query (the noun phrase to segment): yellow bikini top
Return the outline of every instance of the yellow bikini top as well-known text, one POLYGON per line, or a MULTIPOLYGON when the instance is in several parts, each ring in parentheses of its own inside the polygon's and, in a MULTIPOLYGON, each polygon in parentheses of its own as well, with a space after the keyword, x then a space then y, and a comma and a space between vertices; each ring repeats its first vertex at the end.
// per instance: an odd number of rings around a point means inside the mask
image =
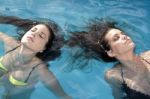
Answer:
MULTIPOLYGON (((9 80, 13 85, 20 86, 24 86, 29 84, 22 81, 17 80, 11 75, 9 75, 9 80)), ((2 56, 0 59, 0 70, 4 72, 8 72, 8 69, 4 66, 3 65, 1 62, 3 58, 2 56)))

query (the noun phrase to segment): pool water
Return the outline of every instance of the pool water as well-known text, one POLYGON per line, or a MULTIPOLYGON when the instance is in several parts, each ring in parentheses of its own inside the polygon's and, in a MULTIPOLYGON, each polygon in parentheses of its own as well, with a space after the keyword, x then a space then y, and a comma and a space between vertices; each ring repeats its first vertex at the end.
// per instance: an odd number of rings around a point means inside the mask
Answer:
MULTIPOLYGON (((150 0, 0 0, 0 13, 7 15, 11 15, 18 16, 24 18, 35 18, 39 17, 44 18, 49 18, 57 22, 61 26, 66 37, 68 35, 67 31, 76 27, 85 26, 89 19, 97 17, 101 18, 102 17, 110 17, 115 19, 119 21, 121 20, 125 22, 121 26, 128 29, 127 31, 131 36, 136 44, 136 54, 146 50, 150 49, 150 41, 149 37, 150 33, 150 19, 149 21, 150 13, 150 0)), ((63 48, 61 57, 49 63, 51 65, 50 70, 54 73, 61 84, 64 90, 71 96, 75 99, 113 99, 112 92, 111 94, 111 89, 104 79, 104 75, 105 71, 113 66, 113 63, 106 64, 95 60, 90 60, 87 66, 89 68, 82 70, 77 69, 70 72, 65 72, 64 68, 71 57, 67 52, 67 49, 63 48)), ((29 99, 56 99, 52 92, 48 91, 43 85, 40 81, 36 86, 35 90, 32 94, 29 99)), ((15 27, 7 25, 0 25, 0 31, 10 35, 15 35, 15 27)), ((1 48, 0 53, 2 56, 3 52, 3 47, 1 42, 0 50, 1 48)), ((3 90, 0 90, 0 94, 1 94, 3 90)), ((20 99, 23 99, 22 96, 20 96, 20 99)))

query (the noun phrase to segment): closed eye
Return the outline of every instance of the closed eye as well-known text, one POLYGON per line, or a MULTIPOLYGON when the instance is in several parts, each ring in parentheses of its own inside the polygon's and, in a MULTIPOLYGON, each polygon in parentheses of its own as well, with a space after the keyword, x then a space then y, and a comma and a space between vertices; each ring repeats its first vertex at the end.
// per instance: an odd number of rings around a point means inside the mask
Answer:
POLYGON ((43 39, 47 38, 46 37, 46 35, 42 32, 38 35, 43 39))
POLYGON ((115 35, 113 38, 113 41, 117 41, 120 37, 119 35, 115 35))

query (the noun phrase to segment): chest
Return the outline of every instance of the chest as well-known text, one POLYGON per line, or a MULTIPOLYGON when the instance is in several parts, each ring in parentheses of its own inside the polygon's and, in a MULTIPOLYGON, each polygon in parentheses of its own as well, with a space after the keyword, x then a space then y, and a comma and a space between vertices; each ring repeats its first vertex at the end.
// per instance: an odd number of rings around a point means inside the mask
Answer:
POLYGON ((34 69, 29 69, 23 70, 19 69, 21 70, 16 70, 9 73, 9 75, 14 76, 12 77, 16 79, 16 80, 28 83, 34 83, 38 81, 38 74, 36 68, 34 69))
POLYGON ((38 61, 34 62, 31 62, 26 64, 22 64, 18 62, 16 62, 13 64, 13 68, 11 72, 10 72, 13 77, 21 81, 28 82, 32 82, 37 81, 38 77, 38 71, 37 73, 38 69, 37 71, 39 64, 40 66, 40 62, 36 62, 38 61))
POLYGON ((8 70, 10 75, 11 75, 17 80, 24 82, 31 83, 29 82, 33 83, 38 81, 38 75, 37 68, 40 64, 42 62, 38 60, 36 61, 32 61, 25 63, 20 62, 20 60, 19 60, 15 57, 12 56, 10 57, 12 58, 8 60, 11 60, 9 61, 6 59, 10 58, 9 56, 8 58, 6 57, 5 56, 5 60, 2 62, 7 64, 5 64, 5 65, 8 70), (7 61, 4 61, 6 60, 7 60, 7 61))
POLYGON ((121 76, 121 80, 123 83, 123 79, 125 81, 126 85, 130 88, 143 93, 148 94, 150 93, 150 85, 149 76, 147 76, 149 73, 147 67, 145 71, 144 69, 143 72, 139 72, 135 70, 136 71, 124 70, 123 71, 122 75, 119 76, 121 76))

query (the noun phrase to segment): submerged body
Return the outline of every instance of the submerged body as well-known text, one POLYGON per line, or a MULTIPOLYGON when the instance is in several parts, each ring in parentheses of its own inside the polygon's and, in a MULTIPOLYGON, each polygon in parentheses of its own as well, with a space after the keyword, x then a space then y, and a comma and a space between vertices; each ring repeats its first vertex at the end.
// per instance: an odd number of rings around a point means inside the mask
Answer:
POLYGON ((115 62, 117 63, 114 67, 107 70, 105 74, 105 78, 109 85, 111 86, 113 95, 115 99, 150 99, 150 51, 145 52, 140 55, 138 55, 134 52, 135 48, 135 44, 129 36, 125 34, 124 30, 120 28, 116 21, 113 21, 102 18, 103 19, 96 19, 90 23, 88 27, 90 27, 85 31, 75 31, 72 36, 70 40, 69 42, 68 40, 68 45, 71 47, 77 46, 83 48, 84 52, 83 55, 87 57, 83 58, 89 59, 93 58, 99 61, 110 62, 115 62))
MULTIPOLYGON (((35 84, 40 81, 42 81, 45 86, 57 96, 55 97, 59 97, 63 99, 70 99, 71 97, 66 94, 60 85, 58 81, 54 75, 50 70, 48 67, 49 56, 48 56, 51 51, 51 47, 56 47, 54 48, 56 52, 56 53, 60 51, 61 45, 59 40, 54 43, 59 43, 59 45, 52 45, 53 39, 54 41, 54 35, 56 40, 57 38, 49 24, 36 22, 36 24, 34 24, 35 22, 31 20, 16 18, 18 17, 11 17, 0 16, 1 20, 3 24, 11 24, 19 27, 25 29, 27 28, 27 30, 22 36, 21 34, 20 40, 18 40, 5 34, 6 33, 0 33, 0 40, 5 43, 4 44, 5 52, 6 52, 2 57, 1 55, 0 64, 0 71, 1 81, 3 84, 7 92, 6 93, 6 97, 9 99, 19 99, 18 95, 19 96, 23 96, 25 99, 29 99, 32 92, 33 92, 35 84)), ((53 59, 59 56, 60 54, 56 55, 58 56, 52 56, 53 59)))
POLYGON ((106 72, 105 77, 107 82, 111 85, 115 99, 150 99, 150 58, 150 51, 145 52, 140 55, 135 55, 133 52, 134 48, 134 44, 132 40, 127 36, 119 30, 115 29, 111 29, 105 36, 108 41, 112 49, 107 52, 110 57, 114 57, 119 60, 119 63, 115 66, 106 72))

